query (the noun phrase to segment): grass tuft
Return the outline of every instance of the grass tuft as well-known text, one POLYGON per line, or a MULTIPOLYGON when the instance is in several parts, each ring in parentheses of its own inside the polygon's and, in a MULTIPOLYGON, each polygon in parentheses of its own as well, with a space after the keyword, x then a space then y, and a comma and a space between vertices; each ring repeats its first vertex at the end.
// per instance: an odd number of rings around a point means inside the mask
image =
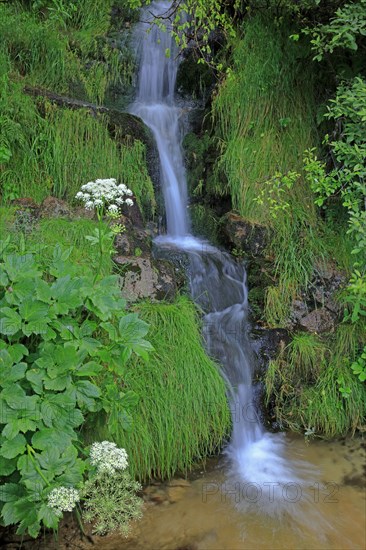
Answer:
MULTIPOLYGON (((140 399, 133 413, 134 424, 131 431, 121 431, 115 439, 116 443, 127 449, 130 459, 132 473, 140 479, 145 480, 151 477, 168 478, 179 472, 185 474, 196 461, 202 460, 219 449, 230 430, 230 415, 226 397, 226 388, 216 365, 206 354, 202 346, 197 315, 194 304, 185 297, 179 297, 175 303, 142 303, 138 305, 139 316, 151 325, 149 338, 155 349, 148 363, 138 360, 129 366, 122 384, 126 390, 133 390, 139 395, 140 399)), ((85 436, 91 441, 110 437, 102 418, 100 424, 92 427, 85 436)))

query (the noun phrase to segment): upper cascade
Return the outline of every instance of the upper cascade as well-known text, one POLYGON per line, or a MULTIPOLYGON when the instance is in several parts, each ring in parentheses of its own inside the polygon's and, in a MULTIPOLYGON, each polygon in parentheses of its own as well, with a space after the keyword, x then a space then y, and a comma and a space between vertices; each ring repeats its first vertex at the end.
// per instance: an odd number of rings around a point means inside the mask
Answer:
POLYGON ((176 45, 172 36, 151 22, 155 16, 164 16, 168 13, 171 6, 171 2, 153 2, 142 11, 142 22, 137 26, 136 39, 139 43, 140 59, 138 90, 135 102, 130 107, 130 111, 141 118, 152 131, 156 141, 160 160, 161 184, 164 196, 167 222, 167 233, 169 238, 178 239, 184 239, 189 233, 189 224, 187 212, 187 188, 186 177, 181 146, 182 136, 180 124, 181 109, 176 105, 174 94, 179 61, 176 45))

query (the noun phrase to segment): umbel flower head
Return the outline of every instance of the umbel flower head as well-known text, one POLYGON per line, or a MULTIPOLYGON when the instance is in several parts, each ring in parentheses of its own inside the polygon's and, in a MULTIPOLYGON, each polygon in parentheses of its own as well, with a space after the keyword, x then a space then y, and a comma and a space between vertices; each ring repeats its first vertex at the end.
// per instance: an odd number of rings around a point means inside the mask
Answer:
POLYGON ((76 194, 75 198, 82 201, 86 209, 91 210, 96 209, 101 209, 106 205, 108 205, 108 213, 113 214, 118 213, 119 207, 125 204, 129 206, 133 206, 133 200, 130 198, 133 194, 131 190, 124 184, 117 185, 116 179, 112 178, 108 179, 99 179, 89 182, 81 187, 81 191, 76 194))
POLYGON ((128 455, 124 448, 118 448, 115 443, 107 441, 102 442, 96 442, 92 444, 90 452, 90 458, 91 464, 97 467, 98 473, 105 473, 103 472, 114 474, 118 470, 123 470, 127 468, 128 464, 128 455))
POLYGON ((79 492, 74 488, 70 487, 62 487, 55 488, 49 493, 48 498, 48 506, 52 508, 57 515, 61 516, 63 511, 69 511, 71 512, 74 508, 77 502, 79 502, 80 498, 79 492))

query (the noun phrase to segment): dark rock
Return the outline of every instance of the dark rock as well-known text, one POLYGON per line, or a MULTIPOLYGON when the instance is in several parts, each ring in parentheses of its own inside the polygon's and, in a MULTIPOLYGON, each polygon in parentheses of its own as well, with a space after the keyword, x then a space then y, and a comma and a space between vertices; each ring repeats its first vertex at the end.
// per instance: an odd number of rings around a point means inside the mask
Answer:
POLYGON ((289 318, 287 323, 287 327, 293 330, 297 328, 317 333, 328 332, 332 332, 341 314, 342 306, 337 300, 337 294, 340 290, 347 280, 346 276, 331 264, 315 266, 314 274, 308 289, 303 291, 297 299, 293 301, 289 318))
POLYGON ((261 225, 246 220, 234 212, 228 212, 221 220, 223 232, 229 243, 238 250, 253 256, 263 255, 265 249, 268 241, 268 229, 261 225))
POLYGON ((257 357, 259 370, 261 373, 265 372, 269 361, 275 358, 279 353, 282 350, 288 345, 291 339, 289 331, 285 329, 277 328, 271 329, 259 327, 255 327, 251 333, 251 337, 252 347, 255 352, 257 357))
POLYGON ((313 311, 299 320, 299 325, 304 329, 309 332, 318 333, 329 332, 333 332, 335 327, 335 320, 334 316, 330 311, 325 308, 321 308, 313 311))
POLYGON ((39 206, 33 199, 28 197, 23 197, 25 198, 18 198, 11 201, 11 204, 14 206, 19 207, 19 209, 28 209, 34 211, 38 211, 39 207, 39 206))
POLYGON ((142 217, 136 204, 131 207, 126 207, 125 211, 127 215, 122 215, 118 221, 124 228, 124 231, 117 235, 115 241, 114 245, 117 251, 117 255, 140 257, 146 257, 151 254, 152 242, 152 237, 156 232, 156 227, 151 222, 149 225, 149 229, 145 229, 142 222, 142 217))
POLYGON ((31 232, 38 218, 39 214, 39 205, 31 198, 25 197, 27 198, 21 198, 15 199, 10 203, 16 207, 15 215, 14 220, 14 229, 23 233, 27 233, 31 232))
POLYGON ((39 213, 40 217, 46 218, 57 217, 70 217, 71 213, 71 210, 67 202, 52 196, 48 196, 50 197, 45 198, 42 203, 40 207, 39 213))

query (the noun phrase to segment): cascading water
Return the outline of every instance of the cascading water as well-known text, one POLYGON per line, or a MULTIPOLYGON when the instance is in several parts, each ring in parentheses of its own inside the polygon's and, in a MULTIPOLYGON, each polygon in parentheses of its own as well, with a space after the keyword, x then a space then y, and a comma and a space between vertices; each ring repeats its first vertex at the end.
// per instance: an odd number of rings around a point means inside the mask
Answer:
MULTIPOLYGON (((228 383, 228 390, 233 422, 232 438, 225 452, 230 462, 228 479, 235 483, 252 484, 252 488, 260 492, 260 498, 255 499, 256 507, 273 515, 290 509, 294 501, 290 499, 283 499, 283 488, 291 492, 291 485, 296 486, 302 481, 297 472, 301 463, 291 465, 284 456, 286 448, 283 436, 266 433, 257 415, 253 397, 252 379, 253 357, 248 334, 248 306, 245 267, 237 263, 227 254, 189 234, 189 222, 187 214, 187 196, 185 172, 181 148, 180 109, 175 103, 174 92, 178 64, 175 45, 169 33, 162 31, 154 25, 148 34, 149 22, 140 24, 137 32, 140 44, 141 57, 137 98, 129 110, 140 117, 153 132, 159 152, 161 169, 161 182, 164 195, 167 221, 167 236, 157 238, 159 245, 173 246, 184 251, 190 258, 190 285, 192 297, 204 311, 204 334, 208 352, 221 363, 223 375, 228 383), (170 50, 170 56, 166 56, 166 50, 170 50)), ((166 16, 171 6, 171 2, 160 1, 151 3, 143 12, 142 20, 151 21, 151 14, 166 16)), ((248 504, 248 499, 239 499, 240 504, 248 504)))
MULTIPOLYGON (((149 33, 145 32, 150 28, 149 22, 139 24, 138 34, 140 38, 141 55, 138 90, 137 98, 130 109, 132 113, 140 117, 152 131, 156 141, 160 158, 161 180, 166 210, 168 236, 175 238, 188 235, 187 190, 185 172, 181 147, 181 140, 179 119, 181 111, 174 101, 174 93, 178 64, 176 60, 176 45, 169 32, 162 32, 156 25, 151 28, 149 33)), ((145 12, 147 21, 151 20, 151 12, 157 15, 164 15, 169 11, 170 2, 153 2, 145 12)))

